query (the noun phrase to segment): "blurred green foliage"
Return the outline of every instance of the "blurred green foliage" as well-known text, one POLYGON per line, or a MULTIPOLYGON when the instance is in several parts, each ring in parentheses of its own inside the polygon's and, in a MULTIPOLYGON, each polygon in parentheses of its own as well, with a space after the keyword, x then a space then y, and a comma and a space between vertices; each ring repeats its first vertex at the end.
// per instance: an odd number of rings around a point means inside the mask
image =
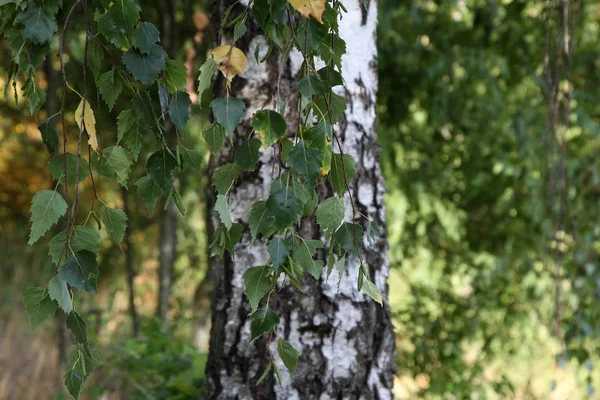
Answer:
POLYGON ((598 65, 598 5, 582 4, 571 25, 575 40, 571 77, 575 89, 567 138, 567 228, 553 236, 559 200, 548 186, 555 184, 547 170, 555 168, 560 158, 544 147, 547 87, 542 76, 546 42, 544 6, 551 3, 535 1, 424 1, 398 2, 384 0, 380 6, 379 47, 380 51, 379 130, 383 151, 383 166, 386 177, 390 252, 393 269, 390 285, 399 285, 403 290, 392 292, 392 306, 396 313, 399 348, 398 361, 401 374, 426 377, 419 394, 428 398, 465 399, 477 393, 484 398, 491 393, 504 396, 517 390, 509 379, 510 361, 490 378, 486 371, 496 358, 511 359, 524 348, 528 357, 534 354, 536 339, 527 340, 542 328, 556 336, 556 284, 561 288, 562 331, 568 352, 558 347, 554 354, 560 361, 588 362, 587 390, 594 391, 590 376, 596 376, 591 350, 600 332, 598 308, 592 306, 600 296, 600 271, 597 266, 599 224, 590 216, 596 214, 599 171, 595 149, 599 146, 597 76, 592 73, 598 65), (563 264, 557 265, 552 255, 558 245, 563 264), (553 279, 557 270, 561 279, 553 279))

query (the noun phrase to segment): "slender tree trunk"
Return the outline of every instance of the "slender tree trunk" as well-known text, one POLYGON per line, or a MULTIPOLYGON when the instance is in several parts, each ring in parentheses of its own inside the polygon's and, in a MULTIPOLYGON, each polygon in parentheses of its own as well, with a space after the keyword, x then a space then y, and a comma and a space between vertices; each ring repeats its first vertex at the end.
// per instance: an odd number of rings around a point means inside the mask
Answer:
MULTIPOLYGON (((299 350, 300 356, 296 372, 292 377, 278 359, 275 341, 267 344, 263 338, 250 343, 250 307, 244 293, 242 275, 247 268, 267 263, 268 257, 264 244, 252 243, 247 229, 241 242, 237 245, 235 258, 227 257, 216 265, 212 326, 207 376, 206 397, 212 399, 392 399, 395 344, 387 296, 388 261, 383 196, 384 189, 379 164, 379 149, 375 131, 377 68, 375 36, 377 8, 375 1, 367 1, 365 7, 362 0, 348 0, 343 2, 348 11, 341 21, 341 35, 347 43, 347 53, 344 58, 343 73, 346 85, 339 93, 345 96, 348 108, 335 129, 343 144, 343 150, 357 161, 355 177, 350 185, 357 209, 382 227, 382 237, 377 238, 374 250, 365 246, 364 261, 375 284, 382 292, 385 305, 381 307, 357 290, 358 260, 349 258, 338 291, 336 275, 317 281, 307 276, 302 280, 304 294, 290 285, 278 292, 274 307, 281 321, 277 332, 299 350), (266 366, 266 349, 268 345, 275 356, 284 382, 279 385, 271 374, 258 388, 256 382, 266 366)), ((265 64, 258 65, 252 55, 258 44, 265 51, 267 47, 256 26, 250 25, 248 34, 239 45, 249 56, 249 64, 245 77, 234 80, 232 95, 245 101, 247 110, 244 122, 237 130, 238 139, 250 135, 249 118, 268 98, 278 77, 279 61, 274 57, 265 64)), ((244 174, 228 198, 233 221, 247 224, 249 208, 254 201, 267 199, 273 168, 277 155, 270 148, 261 155, 260 167, 256 172, 244 174)), ((295 77, 302 58, 296 55, 286 64, 281 83, 281 99, 297 102, 295 77)), ((304 237, 320 238, 314 218, 306 218, 301 229, 304 237)), ((292 136, 297 122, 296 105, 288 104, 286 118, 292 136)), ((231 149, 225 149, 220 156, 219 164, 232 159, 231 149)), ((322 195, 328 195, 326 188, 321 187, 322 195)), ((346 197, 347 209, 351 205, 346 197)))
MULTIPOLYGON (((135 276, 134 259, 134 249, 132 248, 130 239, 132 228, 132 220, 130 218, 124 237, 127 278, 128 284, 129 310, 131 319, 132 329, 132 333, 134 337, 137 337, 139 333, 139 324, 136 306, 135 305, 135 291, 134 280, 135 276)), ((130 215, 128 192, 126 188, 121 188, 121 192, 124 211, 127 215, 130 215)))
POLYGON ((174 265, 176 258, 177 237, 178 211, 172 201, 169 201, 166 210, 162 211, 160 225, 160 245, 159 268, 159 282, 158 305, 158 315, 162 323, 163 329, 167 330, 169 325, 168 316, 170 295, 174 265))

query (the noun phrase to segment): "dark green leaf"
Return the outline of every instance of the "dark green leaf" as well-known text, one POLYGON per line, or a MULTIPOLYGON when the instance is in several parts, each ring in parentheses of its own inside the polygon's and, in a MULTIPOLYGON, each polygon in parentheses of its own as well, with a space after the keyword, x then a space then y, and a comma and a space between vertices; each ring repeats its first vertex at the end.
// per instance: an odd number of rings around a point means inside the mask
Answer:
POLYGON ((272 239, 269 243, 267 247, 268 252, 272 261, 276 272, 281 265, 289 255, 291 250, 291 244, 287 241, 279 237, 277 237, 272 239))
POLYGON ((166 195, 168 195, 172 188, 174 182, 172 172, 178 165, 176 158, 168 151, 162 150, 151 155, 148 160, 146 166, 147 175, 161 188, 166 195))
POLYGON ((116 24, 128 32, 136 25, 139 19, 140 7, 137 3, 129 0, 115 0, 110 8, 110 11, 114 18, 116 24))
POLYGON ((185 92, 178 91, 172 94, 171 102, 169 108, 169 114, 172 121, 181 134, 183 132, 185 127, 189 119, 189 113, 191 102, 189 94, 185 92))
POLYGON ((161 197, 163 193, 160 187, 148 176, 143 176, 145 177, 140 178, 136 183, 138 193, 146 205, 148 210, 149 214, 152 214, 156 205, 157 200, 161 197))
POLYGON ((279 318, 267 305, 255 311, 251 316, 251 341, 269 332, 275 328, 279 322, 279 318))
POLYGON ((134 33, 133 41, 133 45, 138 48, 141 52, 145 54, 149 54, 154 44, 160 41, 160 33, 158 29, 151 23, 147 22, 142 22, 136 29, 134 33))
POLYGON ((212 183, 216 190, 218 194, 225 195, 229 190, 235 180, 236 180, 240 173, 239 168, 237 165, 229 163, 223 165, 217 170, 213 173, 212 178, 212 183))
POLYGON ((146 86, 152 84, 160 72, 164 70, 165 67, 166 53, 159 45, 153 45, 153 46, 149 54, 143 54, 134 50, 127 51, 123 56, 123 62, 132 76, 146 86))
POLYGON ((208 58, 203 64, 200 68, 200 74, 198 78, 198 102, 202 108, 202 97, 204 92, 209 89, 211 84, 212 78, 217 69, 217 66, 213 58, 208 58))
POLYGON ((304 182, 313 187, 317 185, 320 176, 320 172, 322 155, 319 150, 308 147, 304 141, 299 141, 290 152, 287 159, 287 163, 290 167, 292 173, 296 179, 303 179, 304 182))
POLYGON ((112 146, 107 148, 102 152, 102 156, 105 166, 115 173, 117 181, 124 187, 127 188, 127 182, 129 177, 131 162, 125 149, 119 146, 112 146))
POLYGON ((97 82, 98 89, 102 96, 110 111, 111 111, 118 97, 122 90, 123 84, 120 76, 115 69, 111 70, 99 76, 97 82))
POLYGON ((300 243, 294 251, 292 258, 294 263, 310 273, 315 279, 319 279, 321 275, 323 267, 323 262, 319 260, 314 260, 313 256, 317 248, 323 248, 324 246, 320 240, 307 240, 301 239, 300 243))
POLYGON ((57 309, 57 306, 55 302, 51 300, 44 288, 36 287, 30 287, 23 292, 25 306, 32 329, 35 329, 37 325, 47 318, 52 317, 55 313, 57 309))
POLYGON ((237 164, 244 170, 253 171, 260 157, 260 152, 261 140, 253 138, 243 142, 236 152, 234 157, 237 164))
POLYGON ((298 222, 302 216, 303 212, 302 204, 298 198, 293 188, 285 185, 278 185, 274 183, 271 189, 270 195, 267 201, 268 216, 274 217, 275 225, 278 230, 282 230, 298 222))
POLYGON ((220 124, 216 123, 212 123, 206 127, 203 132, 203 136, 212 152, 216 153, 223 147, 225 140, 225 133, 224 129, 220 124))
POLYGON ((48 13, 37 7, 31 7, 26 10, 21 12, 17 16, 17 20, 25 27, 22 32, 22 37, 35 43, 41 44, 50 41, 58 29, 58 26, 55 19, 48 13))
POLYGON ((211 102, 210 106, 217 121, 220 124, 224 127, 227 134, 232 140, 233 134, 235 128, 239 123, 244 115, 245 110, 245 106, 242 100, 234 98, 227 96, 229 97, 215 99, 211 102))
POLYGON ((186 86, 187 78, 187 68, 182 62, 174 60, 167 60, 164 75, 167 85, 168 90, 171 94, 177 91, 184 91, 186 86))
POLYGON ((66 322, 67 326, 74 336, 77 343, 86 344, 88 343, 87 332, 87 325, 85 321, 76 311, 72 311, 68 316, 66 322))
POLYGON ((231 218, 228 207, 226 197, 225 195, 219 194, 217 197, 214 208, 217 212, 222 222, 228 230, 232 227, 232 223, 231 218))
POLYGON ((70 394, 76 399, 78 399, 82 388, 84 383, 84 377, 81 372, 76 369, 71 369, 65 374, 63 378, 65 386, 70 394))
POLYGON ((66 282, 61 279, 59 275, 55 275, 50 281, 48 285, 48 294, 51 300, 55 300, 60 308, 67 314, 71 312, 73 308, 73 302, 67 286, 66 282))
POLYGON ((363 229, 361 225, 348 222, 344 222, 338 229, 335 233, 334 238, 335 242, 344 250, 349 252, 353 254, 357 254, 362 243, 363 235, 363 229))
MULTIPOLYGON (((67 181, 69 185, 73 185, 76 183, 77 157, 76 155, 69 153, 61 154, 54 157, 48 162, 48 169, 51 173, 53 178, 57 181, 64 183, 64 169, 65 159, 66 157, 67 177, 67 181)), ((84 181, 90 174, 90 168, 88 162, 83 158, 79 158, 79 182, 84 181)))
POLYGON ((268 215, 267 202, 265 201, 258 201, 253 204, 250 211, 249 220, 249 226, 252 238, 254 241, 260 233, 265 238, 275 232, 274 222, 274 218, 268 215))
POLYGON ((67 209, 67 205, 62 195, 57 192, 50 190, 41 190, 33 197, 30 210, 32 226, 28 244, 32 244, 36 242, 58 221, 61 216, 65 215, 67 209))
POLYGON ((271 268, 265 265, 266 266, 258 266, 249 268, 243 275, 243 277, 245 284, 245 292, 253 310, 256 310, 260 301, 271 289, 273 285, 271 277, 272 272, 271 268))
POLYGON ((350 186, 355 170, 355 164, 354 159, 350 156, 344 153, 343 159, 341 154, 334 153, 332 158, 330 176, 332 187, 340 196, 343 196, 347 190, 346 184, 350 186))
POLYGON ((303 137, 311 147, 324 151, 326 149, 326 145, 332 140, 332 128, 330 124, 323 121, 314 126, 310 128, 304 132, 303 137))
POLYGON ((54 125, 49 118, 43 122, 38 127, 41 133, 42 140, 51 155, 53 155, 58 147, 59 142, 58 133, 54 125))
POLYGON ((101 214, 102 221, 110 238, 118 245, 122 242, 125 231, 126 230, 128 217, 123 211, 119 209, 115 209, 107 207, 103 207, 101 214))
POLYGON ((278 353, 284 364, 292 375, 297 367, 299 354, 297 350, 288 342, 280 338, 278 340, 277 347, 278 353))
POLYGON ((96 254, 86 250, 82 250, 71 255, 71 256, 64 264, 60 266, 59 273, 61 279, 70 285, 76 288, 87 291, 94 294, 98 294, 97 289, 98 265, 96 259, 96 254))
POLYGON ((298 33, 299 31, 298 39, 300 46, 300 50, 305 53, 309 53, 316 49, 321 41, 327 36, 328 30, 327 26, 318 22, 315 18, 302 18, 298 27, 298 33))
POLYGON ((239 39, 244 36, 247 30, 245 22, 241 20, 236 23, 236 24, 234 28, 234 37, 233 41, 235 42, 239 39))
POLYGON ((270 110, 260 110, 255 113, 251 121, 251 126, 259 135, 265 148, 270 146, 285 136, 287 128, 287 124, 284 118, 277 112, 270 110))
MULTIPOLYGON (((70 248, 73 252, 77 252, 81 250, 87 250, 97 254, 99 251, 99 243, 100 237, 97 230, 92 227, 78 225, 80 226, 75 226, 71 234, 70 244, 70 248)), ((51 239, 48 245, 49 247, 49 254, 54 264, 57 265, 61 256, 65 254, 65 246, 67 234, 66 235, 66 230, 64 230, 51 239)))
POLYGON ((315 113, 320 120, 326 122, 335 124, 339 118, 343 115, 346 109, 346 101, 343 97, 335 93, 332 93, 328 95, 321 95, 314 98, 313 106, 315 107, 316 111, 315 113))
POLYGON ((298 85, 298 89, 301 94, 306 97, 311 97, 314 95, 323 95, 327 94, 331 91, 331 87, 326 83, 328 82, 323 81, 317 77, 313 76, 304 76, 300 81, 298 85))
POLYGON ((336 70, 331 66, 327 66, 322 68, 317 71, 321 79, 327 83, 329 87, 334 87, 339 85, 343 85, 342 75, 336 70))
POLYGON ((321 202, 317 208, 316 215, 317 221, 321 228, 328 238, 332 236, 343 221, 344 218, 345 208, 342 200, 338 198, 330 198, 321 202))

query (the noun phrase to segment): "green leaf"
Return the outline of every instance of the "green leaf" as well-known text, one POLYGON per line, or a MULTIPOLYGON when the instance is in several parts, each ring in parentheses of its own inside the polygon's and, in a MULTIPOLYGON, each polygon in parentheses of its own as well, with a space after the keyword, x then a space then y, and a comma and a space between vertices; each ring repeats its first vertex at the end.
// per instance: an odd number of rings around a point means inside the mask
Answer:
POLYGON ((290 152, 287 159, 287 164, 289 165, 293 175, 298 179, 303 179, 304 182, 313 187, 317 185, 320 176, 320 172, 322 155, 319 150, 308 147, 304 141, 299 141, 290 152))
POLYGON ((243 142, 235 153, 234 157, 235 161, 243 170, 254 171, 256 164, 260 157, 260 152, 261 140, 253 138, 243 142))
POLYGON ((166 65, 164 75, 167 84, 167 88, 170 93, 173 93, 177 91, 185 91, 186 84, 187 80, 187 69, 185 65, 181 62, 176 60, 170 60, 170 59, 166 61, 166 65))
POLYGON ((173 186, 174 180, 171 172, 176 168, 178 164, 176 158, 169 151, 161 150, 151 155, 148 160, 146 165, 147 175, 154 181, 156 185, 160 187, 167 196, 169 194, 173 186))
POLYGON ((264 266, 258 266, 249 268, 243 275, 245 286, 245 292, 253 310, 256 310, 260 301, 271 289, 273 285, 271 277, 272 269, 266 265, 264 266))
POLYGON ((363 238, 363 229, 361 225, 348 222, 344 222, 338 229, 335 233, 334 238, 335 242, 344 250, 349 252, 353 254, 357 254, 360 249, 356 246, 361 246, 363 238))
POLYGON ((323 248, 324 246, 320 240, 307 240, 301 239, 300 243, 294 252, 292 258, 293 262, 307 271, 316 279, 319 279, 321 275, 323 267, 323 262, 319 260, 314 260, 313 256, 317 248, 323 248))
POLYGON ((317 208, 316 215, 317 221, 321 229, 325 233, 326 237, 330 238, 343 221, 344 217, 345 209, 343 201, 338 198, 330 198, 321 202, 317 208))
POLYGON ((134 33, 133 40, 133 45, 138 48, 141 52, 145 54, 149 54, 154 44, 160 41, 160 33, 158 29, 151 23, 147 22, 142 22, 136 29, 134 33))
POLYGON ((72 345, 67 348, 67 355, 68 365, 72 365, 72 369, 76 370, 80 373, 84 380, 91 375, 91 374, 98 366, 97 356, 95 351, 87 344, 72 345))
POLYGON ((119 75, 115 69, 111 70, 99 76, 97 82, 98 89, 101 94, 103 99, 111 111, 117 99, 123 88, 123 83, 119 75))
POLYGON ((36 287, 29 287, 23 293, 25 305, 29 320, 33 330, 45 319, 53 316, 57 309, 56 303, 51 300, 44 288, 36 287))
POLYGON ((234 28, 234 37, 233 41, 235 42, 245 35, 247 28, 245 23, 243 20, 239 20, 236 24, 234 28))
POLYGON ((41 133, 42 140, 51 155, 53 155, 58 147, 59 143, 58 133, 54 125, 51 121, 51 119, 44 120, 38 127, 41 133))
POLYGON ((143 54, 134 50, 127 51, 123 56, 123 62, 132 76, 146 86, 151 85, 157 77, 160 72, 163 71, 165 67, 166 53, 159 45, 153 45, 153 46, 149 54, 143 54))
POLYGON ((286 163, 290 152, 294 145, 292 141, 286 138, 282 138, 280 144, 281 142, 281 162, 286 163))
POLYGON ((200 172, 202 172, 203 161, 204 159, 204 154, 197 150, 190 150, 186 148, 182 148, 181 154, 182 154, 186 164, 190 166, 200 172))
POLYGON ((289 255, 291 250, 291 244, 287 241, 279 237, 277 237, 272 239, 269 243, 267 247, 268 252, 272 261, 276 272, 278 269, 289 255))
POLYGON ((279 317, 267 306, 265 306, 256 310, 251 316, 251 341, 269 332, 275 328, 279 322, 279 317))
POLYGON ((299 354, 297 350, 288 342, 280 338, 278 340, 277 347, 278 353, 284 364, 290 373, 293 374, 297 366, 299 354))
POLYGON ((110 8, 110 11, 113 16, 115 21, 117 25, 124 29, 128 32, 136 25, 139 19, 140 7, 138 4, 129 0, 116 0, 110 8))
MULTIPOLYGON (((87 250, 97 254, 99 251, 99 242, 100 238, 97 230, 92 227, 79 225, 81 226, 75 226, 72 232, 70 242, 70 248, 73 252, 77 252, 81 250, 87 250)), ((64 253, 67 235, 66 230, 64 230, 52 238, 49 243, 49 254, 52 260, 53 264, 57 265, 61 257, 64 253)))
POLYGON ((35 43, 42 44, 50 41, 55 33, 57 32, 58 28, 56 21, 52 16, 38 7, 31 7, 26 10, 21 12, 17 16, 17 21, 24 25, 24 29, 21 33, 23 38, 31 41, 35 43))
POLYGON ((253 204, 250 210, 249 221, 249 226, 253 242, 257 238, 258 234, 262 235, 266 238, 275 232, 274 222, 274 218, 268 215, 267 202, 265 201, 258 201, 253 204))
POLYGON ((214 209, 219 215, 222 222, 228 230, 232 227, 232 223, 227 203, 226 196, 221 194, 218 194, 214 209))
POLYGON ((105 149, 102 153, 102 157, 106 166, 116 174, 116 179, 123 187, 127 188, 127 182, 129 177, 131 162, 125 149, 119 146, 112 146, 105 149))
POLYGON ((39 112, 41 108, 45 103, 46 99, 46 95, 45 91, 31 83, 31 84, 28 88, 24 90, 24 94, 28 97, 29 103, 30 113, 33 115, 39 112))
POLYGON ((73 334, 77 343, 86 344, 88 343, 87 332, 87 325, 85 321, 76 311, 72 311, 67 318, 66 324, 69 329, 73 334))
POLYGON ((323 121, 335 124, 339 118, 343 115, 346 109, 346 103, 345 98, 335 93, 331 93, 326 96, 316 96, 314 99, 313 105, 316 110, 316 114, 322 122, 323 121), (329 107, 331 107, 331 117, 329 114, 329 107), (329 99, 331 96, 331 102, 329 99))
POLYGON ((287 124, 284 118, 277 112, 270 110, 258 110, 253 116, 251 122, 251 127, 258 133, 265 148, 266 148, 272 145, 276 142, 284 137, 287 129, 287 124))
POLYGON ((274 216, 275 226, 280 231, 299 221, 303 213, 303 207, 293 188, 285 185, 277 185, 277 182, 272 185, 270 196, 267 201, 268 216, 274 216))
POLYGON ((73 309, 73 302, 67 286, 66 282, 61 279, 59 275, 55 275, 50 281, 48 285, 48 294, 51 299, 56 301, 61 309, 66 313, 70 313, 73 309))
POLYGON ((374 284, 369 279, 365 279, 362 286, 362 291, 372 298, 375 302, 379 303, 382 307, 382 295, 381 293, 374 284))
POLYGON ((240 123, 245 111, 245 105, 242 100, 234 98, 227 96, 229 97, 215 99, 211 102, 210 106, 217 121, 220 124, 224 127, 226 132, 230 139, 232 139, 235 127, 240 123))
POLYGON ((332 128, 330 124, 326 122, 321 122, 316 125, 310 128, 305 132, 304 131, 303 137, 311 147, 324 151, 327 145, 332 138, 332 128))
POLYGON ((149 214, 153 214, 156 204, 157 200, 161 197, 163 193, 160 187, 148 176, 144 176, 136 182, 137 192, 146 205, 148 210, 149 214))
POLYGON ((142 123, 139 116, 136 116, 133 110, 129 109, 121 112, 117 118, 117 130, 118 142, 123 140, 134 156, 134 160, 137 160, 139 154, 142 146, 142 137, 140 130, 142 123))
POLYGON ((211 84, 212 78, 217 69, 217 66, 213 58, 208 58, 199 69, 200 73, 198 80, 198 102, 202 108, 202 97, 204 92, 209 89, 211 84))
POLYGON ((223 165, 217 170, 213 174, 211 179, 214 187, 215 187, 218 194, 223 195, 227 194, 234 181, 236 180, 240 173, 239 168, 237 165, 229 163, 223 165))
MULTIPOLYGON (((114 45, 119 48, 124 48, 128 47, 128 42, 127 38, 125 34, 125 30, 120 28, 116 26, 115 20, 110 12, 101 13, 97 8, 94 14, 94 19, 96 22, 98 27, 98 31, 108 40, 114 45)), ((95 41, 91 41, 91 43, 95 43, 95 41)))
POLYGON ((71 369, 65 374, 63 378, 65 386, 70 394, 76 399, 78 399, 82 388, 84 383, 84 377, 81 372, 76 369, 71 369))
POLYGON ((119 209, 115 209, 107 207, 103 207, 101 214, 102 221, 110 238, 118 245, 122 242, 125 231, 126 230, 128 217, 123 211, 119 209))
POLYGON ((178 91, 173 93, 169 107, 169 113, 171 120, 174 124, 180 133, 183 133, 185 127, 189 119, 189 115, 191 102, 189 94, 186 92, 178 91))
POLYGON ((76 288, 87 291, 93 294, 98 294, 97 289, 98 265, 96 259, 96 254, 86 250, 82 250, 73 254, 69 258, 64 264, 60 266, 59 273, 61 279, 70 285, 76 288))
POLYGON ((301 94, 306 97, 311 97, 315 95, 326 95, 331 91, 331 87, 326 82, 321 80, 317 77, 313 76, 305 76, 300 80, 298 85, 298 89, 301 94))
POLYGON ((371 248, 375 248, 375 238, 379 237, 381 235, 379 226, 377 222, 375 221, 370 221, 368 226, 367 233, 367 238, 369 245, 371 248))
POLYGON ((327 83, 330 87, 334 87, 339 85, 343 85, 343 80, 342 75, 331 66, 325 66, 317 71, 320 78, 327 83))
MULTIPOLYGON (((66 157, 67 175, 67 183, 73 186, 76 182, 77 156, 70 153, 65 154, 61 154, 54 157, 48 162, 48 168, 52 175, 53 179, 62 183, 64 183, 64 169, 65 159, 66 157)), ((83 158, 79 158, 79 182, 84 181, 90 174, 90 168, 88 162, 83 158)))
POLYGON ((299 40, 300 44, 300 48, 303 53, 309 53, 316 49, 321 41, 327 37, 328 29, 327 25, 319 23, 315 18, 302 18, 298 26, 298 32, 301 32, 299 40))
POLYGON ((340 196, 343 196, 347 190, 346 183, 350 186, 355 170, 355 164, 354 159, 345 153, 342 159, 342 154, 334 153, 332 158, 330 176, 332 187, 340 196))
POLYGON ((203 132, 203 136, 212 152, 217 153, 223 146, 225 142, 225 132, 223 127, 219 124, 213 122, 205 128, 203 132))
POLYGON ((36 242, 58 221, 61 216, 64 216, 67 210, 67 205, 62 195, 57 192, 50 190, 41 190, 33 197, 30 210, 32 226, 28 244, 32 244, 36 242))

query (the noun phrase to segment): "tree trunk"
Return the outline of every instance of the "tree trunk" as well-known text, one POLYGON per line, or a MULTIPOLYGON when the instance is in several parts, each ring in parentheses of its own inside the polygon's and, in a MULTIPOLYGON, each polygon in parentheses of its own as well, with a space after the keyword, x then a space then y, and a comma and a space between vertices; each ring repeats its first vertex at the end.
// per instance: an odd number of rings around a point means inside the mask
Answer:
MULTIPOLYGON (((375 129, 377 73, 375 34, 377 9, 375 1, 367 1, 365 11, 362 0, 348 0, 343 3, 348 10, 341 21, 340 34, 348 46, 343 61, 343 75, 347 85, 338 92, 345 96, 348 105, 345 115, 336 126, 336 131, 343 144, 343 151, 356 159, 356 174, 350 186, 357 209, 382 227, 382 236, 376 240, 374 250, 365 245, 364 260, 370 276, 383 295, 384 308, 357 290, 359 264, 356 258, 349 258, 338 290, 335 272, 328 280, 305 277, 302 282, 304 294, 289 284, 278 292, 276 301, 272 303, 281 320, 277 333, 290 342, 300 353, 298 366, 294 375, 290 375, 277 356, 276 342, 268 343, 262 338, 250 343, 250 307, 244 293, 242 275, 247 268, 266 264, 269 258, 264 245, 258 242, 252 243, 247 228, 235 251, 235 258, 227 256, 215 266, 215 288, 206 393, 207 399, 392 399, 395 344, 387 296, 388 261, 383 196, 384 189, 379 164, 379 150, 375 129), (267 364, 266 346, 270 347, 281 372, 283 383, 279 384, 272 374, 257 388, 256 382, 267 364)), ((257 64, 253 54, 257 45, 265 52, 268 47, 255 24, 250 23, 248 33, 238 44, 248 55, 249 65, 244 77, 234 79, 231 95, 246 101, 247 111, 243 123, 237 129, 238 142, 250 135, 249 118, 269 97, 277 80, 280 60, 273 56, 267 63, 257 64)), ((253 202, 267 199, 277 155, 271 148, 262 153, 257 171, 244 174, 228 198, 232 219, 247 226, 249 209, 253 202)), ((294 135, 297 119, 297 93, 296 74, 302 61, 298 53, 285 65, 281 81, 281 99, 291 100, 287 107, 288 135, 294 135)), ((304 237, 321 238, 314 218, 305 218, 301 230, 304 237)), ((224 149, 214 167, 232 159, 232 149, 224 149)), ((212 223, 219 224, 214 214, 212 223)), ((347 209, 351 205, 346 195, 347 209)))
MULTIPOLYGON (((139 324, 137 311, 135 303, 135 288, 134 281, 135 277, 134 256, 134 250, 132 247, 130 238, 132 230, 133 221, 130 219, 123 238, 125 248, 126 266, 128 289, 129 309, 132 327, 132 333, 133 337, 137 337, 139 333, 139 324)), ((124 211, 127 215, 130 215, 129 200, 127 189, 121 187, 121 192, 124 211)))
POLYGON ((160 234, 159 277, 158 310, 158 315, 162 324, 163 330, 168 330, 169 323, 168 318, 170 295, 174 265, 176 258, 177 237, 178 215, 178 211, 173 201, 169 200, 167 207, 161 212, 160 219, 160 234))

